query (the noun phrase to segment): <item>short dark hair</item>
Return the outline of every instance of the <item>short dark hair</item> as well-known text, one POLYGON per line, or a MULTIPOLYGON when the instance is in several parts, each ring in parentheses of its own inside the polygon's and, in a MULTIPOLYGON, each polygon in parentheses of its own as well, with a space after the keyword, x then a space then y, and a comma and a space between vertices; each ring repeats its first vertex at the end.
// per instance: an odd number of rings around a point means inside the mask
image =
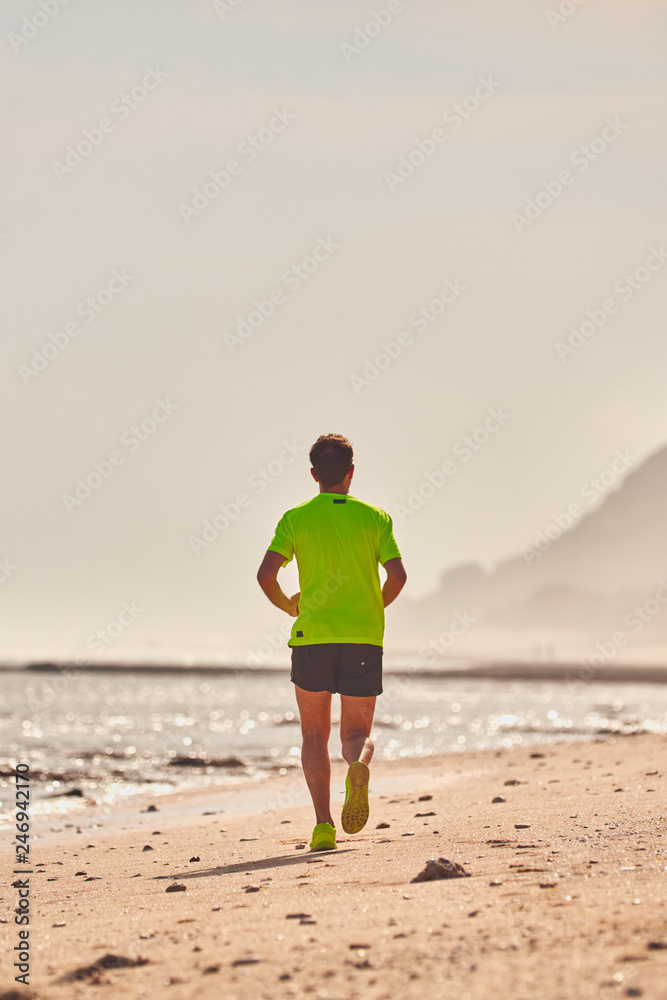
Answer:
POLYGON ((315 471, 319 482, 324 488, 330 488, 341 483, 349 471, 353 461, 353 448, 349 440, 340 434, 330 433, 319 437, 312 447, 309 454, 311 464, 315 471))

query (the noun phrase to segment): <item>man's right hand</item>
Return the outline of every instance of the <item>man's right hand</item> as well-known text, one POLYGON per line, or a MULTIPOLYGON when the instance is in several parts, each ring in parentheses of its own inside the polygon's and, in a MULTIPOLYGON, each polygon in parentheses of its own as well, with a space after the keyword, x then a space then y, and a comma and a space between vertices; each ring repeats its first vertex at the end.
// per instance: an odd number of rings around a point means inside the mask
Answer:
POLYGON ((300 592, 289 598, 283 591, 277 581, 277 575, 285 559, 284 555, 272 550, 267 550, 257 574, 257 579, 262 589, 270 601, 282 611, 293 617, 298 617, 298 604, 300 597, 300 592))

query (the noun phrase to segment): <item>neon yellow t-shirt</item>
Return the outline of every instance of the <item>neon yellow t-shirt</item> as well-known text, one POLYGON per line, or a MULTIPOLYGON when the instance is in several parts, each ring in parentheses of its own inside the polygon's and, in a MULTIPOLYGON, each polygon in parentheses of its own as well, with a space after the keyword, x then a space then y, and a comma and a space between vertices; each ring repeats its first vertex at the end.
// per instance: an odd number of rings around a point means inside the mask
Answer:
POLYGON ((384 631, 384 611, 378 567, 390 559, 401 557, 394 537, 391 517, 383 510, 348 495, 323 492, 285 513, 279 522, 269 549, 285 556, 285 567, 295 555, 298 569, 300 593, 299 612, 292 629, 288 646, 330 643, 364 643, 382 646, 384 631))

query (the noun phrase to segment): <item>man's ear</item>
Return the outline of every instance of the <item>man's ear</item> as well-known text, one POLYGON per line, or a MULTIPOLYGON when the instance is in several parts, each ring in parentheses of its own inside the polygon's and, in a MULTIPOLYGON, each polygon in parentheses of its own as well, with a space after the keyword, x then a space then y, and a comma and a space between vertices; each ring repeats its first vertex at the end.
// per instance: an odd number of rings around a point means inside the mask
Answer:
POLYGON ((317 475, 314 468, 310 468, 310 472, 315 482, 319 482, 317 475))

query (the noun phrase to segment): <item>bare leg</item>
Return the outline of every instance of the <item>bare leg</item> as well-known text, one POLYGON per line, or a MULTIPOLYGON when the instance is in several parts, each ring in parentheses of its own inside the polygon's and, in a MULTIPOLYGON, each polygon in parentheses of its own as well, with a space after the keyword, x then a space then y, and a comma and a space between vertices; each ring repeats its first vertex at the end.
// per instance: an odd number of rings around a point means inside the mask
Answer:
POLYGON ((335 826, 330 809, 330 760, 328 750, 328 743, 331 726, 331 695, 328 691, 318 692, 309 692, 295 686, 297 702, 300 714, 302 735, 302 766, 315 811, 317 824, 325 822, 335 826))
POLYGON ((376 701, 376 697, 357 697, 341 695, 341 714, 340 731, 343 756, 348 765, 358 761, 368 765, 373 757, 374 745, 370 737, 376 701))

